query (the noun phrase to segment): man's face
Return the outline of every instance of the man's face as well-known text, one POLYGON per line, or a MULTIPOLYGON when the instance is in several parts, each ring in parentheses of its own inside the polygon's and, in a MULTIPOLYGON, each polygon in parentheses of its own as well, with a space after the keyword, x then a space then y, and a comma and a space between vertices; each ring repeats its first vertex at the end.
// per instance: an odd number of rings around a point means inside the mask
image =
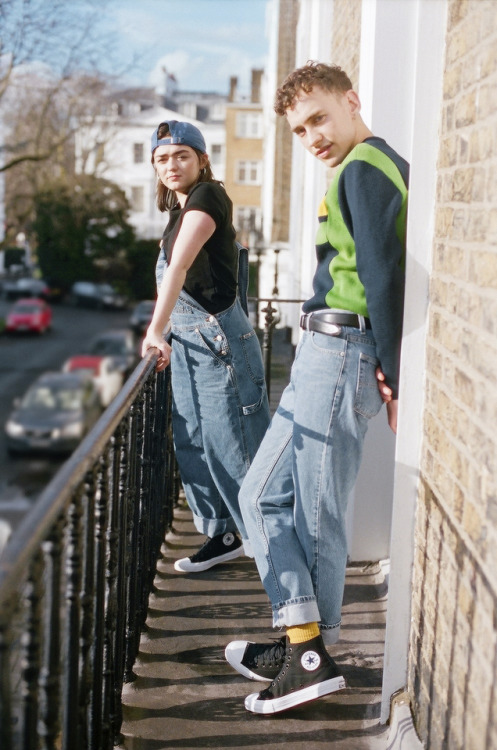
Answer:
POLYGON ((286 111, 287 120, 292 130, 302 142, 306 149, 329 167, 334 167, 340 164, 348 154, 362 139, 358 129, 360 105, 357 95, 353 91, 330 93, 319 86, 315 86, 310 93, 300 92, 294 106, 286 111))

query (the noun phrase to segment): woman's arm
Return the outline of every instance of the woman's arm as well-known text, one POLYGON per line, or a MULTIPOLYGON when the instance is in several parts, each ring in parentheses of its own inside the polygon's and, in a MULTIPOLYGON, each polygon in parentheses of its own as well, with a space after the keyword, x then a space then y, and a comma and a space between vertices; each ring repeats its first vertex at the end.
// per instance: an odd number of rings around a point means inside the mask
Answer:
POLYGON ((212 217, 203 211, 191 210, 184 215, 181 227, 175 242, 168 267, 161 284, 153 317, 142 344, 142 357, 150 347, 157 347, 161 353, 157 366, 158 371, 164 369, 169 363, 171 347, 164 340, 162 335, 181 290, 184 284, 187 272, 203 246, 215 231, 216 225, 212 217))

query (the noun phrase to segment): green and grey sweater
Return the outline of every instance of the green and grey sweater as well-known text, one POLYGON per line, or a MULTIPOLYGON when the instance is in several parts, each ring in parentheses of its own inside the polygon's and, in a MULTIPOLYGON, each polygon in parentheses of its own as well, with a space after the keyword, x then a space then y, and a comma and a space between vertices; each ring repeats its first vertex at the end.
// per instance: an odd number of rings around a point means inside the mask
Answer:
POLYGON ((394 396, 398 397, 398 376, 402 327, 405 273, 405 244, 409 164, 380 138, 371 137, 356 146, 348 155, 337 170, 319 210, 319 226, 316 241, 317 267, 313 282, 314 295, 302 305, 305 312, 329 308, 349 310, 369 318, 376 343, 378 360, 394 396))

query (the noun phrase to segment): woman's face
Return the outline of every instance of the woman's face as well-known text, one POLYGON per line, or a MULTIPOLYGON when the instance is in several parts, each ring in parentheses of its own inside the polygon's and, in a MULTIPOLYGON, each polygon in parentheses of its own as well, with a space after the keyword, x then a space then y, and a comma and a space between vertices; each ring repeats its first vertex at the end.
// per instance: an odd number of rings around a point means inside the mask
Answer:
POLYGON ((181 203, 181 196, 186 196, 191 186, 197 181, 200 171, 207 161, 207 156, 202 154, 200 158, 190 146, 180 145, 159 145, 154 152, 154 166, 160 179, 165 187, 175 192, 181 203))

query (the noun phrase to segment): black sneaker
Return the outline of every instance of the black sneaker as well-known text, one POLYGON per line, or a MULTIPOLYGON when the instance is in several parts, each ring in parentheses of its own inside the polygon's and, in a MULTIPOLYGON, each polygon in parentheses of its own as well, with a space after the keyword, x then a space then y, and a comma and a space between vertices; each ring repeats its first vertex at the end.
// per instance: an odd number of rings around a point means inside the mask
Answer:
POLYGON ((225 657, 231 666, 245 677, 254 680, 271 682, 279 673, 285 661, 287 638, 285 636, 278 640, 274 640, 271 644, 259 644, 247 641, 234 641, 229 643, 225 650, 225 657))
POLYGON ((235 559, 244 553, 243 545, 239 537, 234 532, 226 532, 212 538, 208 538, 203 545, 196 553, 189 557, 178 560, 174 563, 174 569, 181 572, 202 572, 220 563, 235 559))
POLYGON ((280 712, 347 687, 338 667, 327 653, 321 635, 311 640, 300 644, 287 644, 285 664, 278 675, 272 682, 270 686, 261 692, 249 695, 245 700, 245 708, 252 712, 260 714, 270 714, 280 712))

